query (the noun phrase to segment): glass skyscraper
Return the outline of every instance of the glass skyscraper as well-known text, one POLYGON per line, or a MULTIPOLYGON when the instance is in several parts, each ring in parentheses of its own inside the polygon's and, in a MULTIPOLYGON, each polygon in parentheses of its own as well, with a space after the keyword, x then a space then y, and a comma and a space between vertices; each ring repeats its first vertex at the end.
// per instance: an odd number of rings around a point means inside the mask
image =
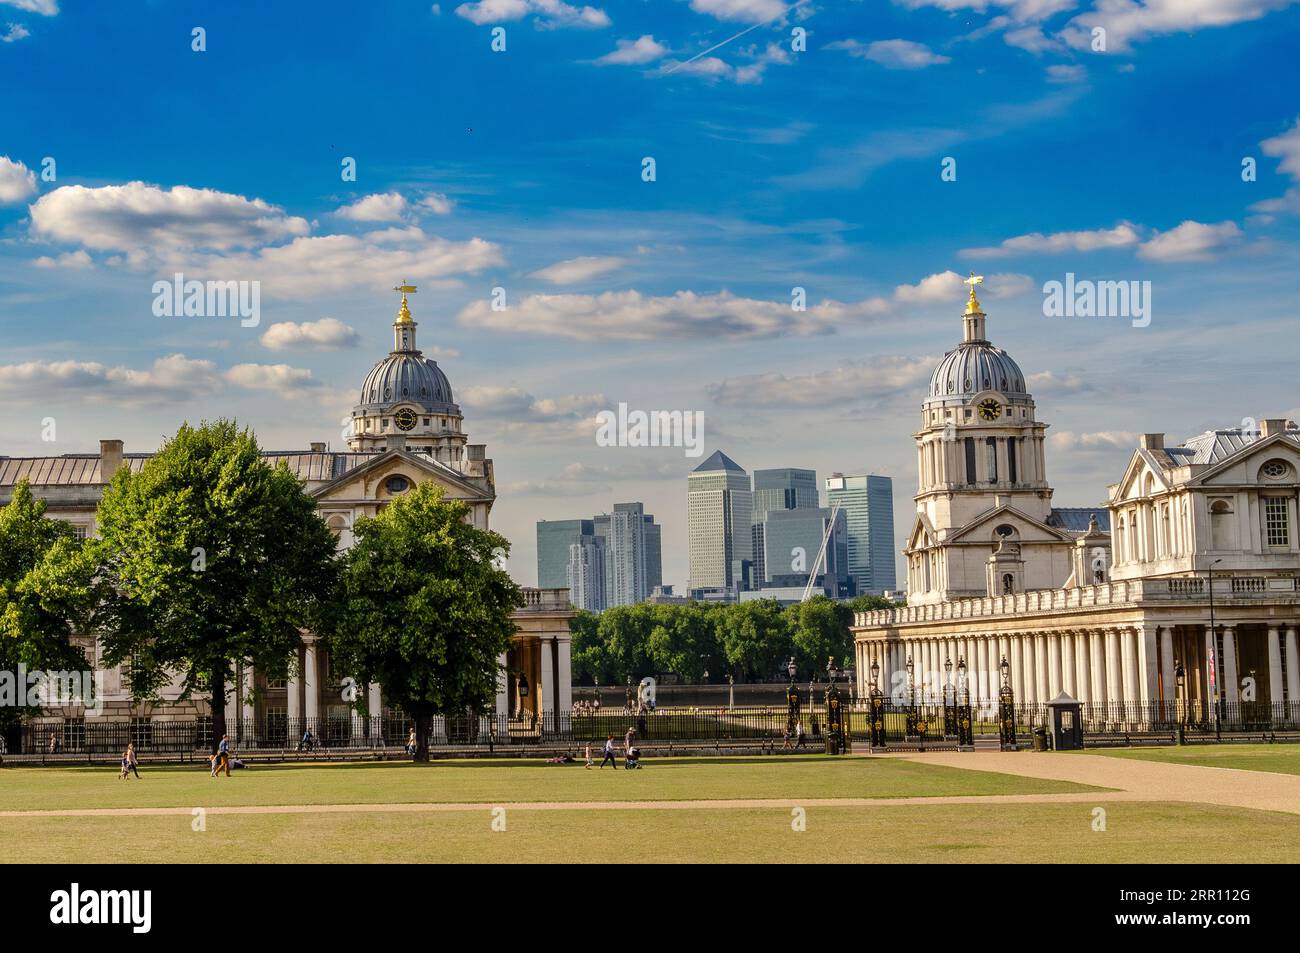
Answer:
POLYGON ((847 476, 835 472, 826 481, 828 504, 832 508, 838 503, 846 518, 849 573, 855 578, 857 593, 878 595, 896 589, 892 480, 888 477, 875 475, 859 475, 847 476))

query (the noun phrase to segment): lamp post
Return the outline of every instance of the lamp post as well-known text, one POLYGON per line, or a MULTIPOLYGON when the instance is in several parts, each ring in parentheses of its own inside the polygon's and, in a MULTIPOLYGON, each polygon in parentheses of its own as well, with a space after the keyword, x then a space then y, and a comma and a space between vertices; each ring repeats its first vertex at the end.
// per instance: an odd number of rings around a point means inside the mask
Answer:
POLYGON ((1180 711, 1178 729, 1178 745, 1186 745, 1185 731, 1186 723, 1185 684, 1185 670, 1181 661, 1175 659, 1175 674, 1178 694, 1180 701, 1180 711))
POLYGON ((787 738, 795 733, 795 729, 800 717, 801 702, 798 690, 795 684, 796 664, 794 659, 791 655, 786 666, 789 677, 789 683, 787 689, 787 723, 786 728, 787 738))
POLYGON ((885 727, 884 698, 878 682, 880 671, 878 660, 873 660, 870 668, 871 686, 869 694, 870 728, 870 738, 872 750, 885 748, 885 727))
POLYGON ((1208 673, 1211 677, 1212 683, 1212 692, 1215 714, 1216 740, 1221 740, 1220 710, 1221 706, 1220 699, 1221 694, 1218 683, 1218 672, 1217 657, 1218 653, 1217 630, 1215 620, 1215 614, 1213 580, 1213 567, 1222 562, 1222 558, 1211 561, 1207 570, 1209 598, 1210 626, 1211 639, 1210 643, 1211 657, 1209 661, 1210 668, 1208 673))
POLYGON ((734 676, 732 673, 728 673, 727 678, 729 690, 728 712, 734 709, 734 676))
POLYGON ((950 656, 945 656, 944 668, 945 672, 942 699, 943 709, 944 731, 945 736, 950 736, 956 734, 956 722, 954 709, 955 705, 955 697, 953 707, 949 703, 949 695, 952 688, 951 679, 953 664, 950 656))
POLYGON ((525 701, 528 697, 530 692, 529 684, 525 674, 521 671, 519 674, 517 682, 517 694, 519 701, 519 714, 522 715, 525 710, 525 701))
POLYGON ((999 691, 999 726, 1000 742, 1002 750, 1018 750, 1015 732, 1016 726, 1014 704, 1014 694, 1010 678, 1010 664, 1004 655, 999 665, 1001 683, 999 691))

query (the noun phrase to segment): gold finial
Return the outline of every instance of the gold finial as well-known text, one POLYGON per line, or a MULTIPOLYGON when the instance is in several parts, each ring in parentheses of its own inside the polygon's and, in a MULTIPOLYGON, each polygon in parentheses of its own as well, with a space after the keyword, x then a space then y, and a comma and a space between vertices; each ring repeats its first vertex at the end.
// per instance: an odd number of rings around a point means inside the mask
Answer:
POLYGON ((976 285, 982 284, 984 280, 984 276, 977 276, 972 271, 967 279, 963 279, 963 283, 970 285, 969 298, 965 314, 969 315, 976 314, 982 314, 981 308, 976 296, 976 285))
POLYGON ((413 323, 407 301, 407 295, 411 293, 416 293, 417 290, 416 286, 407 284, 404 282, 393 288, 393 290, 402 294, 401 303, 397 320, 398 323, 413 323))

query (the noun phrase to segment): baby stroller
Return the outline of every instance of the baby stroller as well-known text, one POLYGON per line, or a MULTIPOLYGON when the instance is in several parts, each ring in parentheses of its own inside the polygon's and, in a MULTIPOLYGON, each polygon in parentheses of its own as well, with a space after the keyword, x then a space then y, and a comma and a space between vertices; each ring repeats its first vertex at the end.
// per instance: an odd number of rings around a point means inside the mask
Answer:
POLYGON ((625 769, 635 769, 640 767, 639 761, 640 757, 639 748, 633 746, 628 749, 625 758, 625 769))

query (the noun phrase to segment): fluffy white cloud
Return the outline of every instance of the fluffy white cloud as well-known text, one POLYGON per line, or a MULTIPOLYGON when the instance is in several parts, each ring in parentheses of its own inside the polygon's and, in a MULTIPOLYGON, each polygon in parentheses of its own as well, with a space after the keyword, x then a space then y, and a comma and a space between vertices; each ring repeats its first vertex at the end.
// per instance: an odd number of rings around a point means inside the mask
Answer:
POLYGON ((252 247, 309 233, 308 222, 264 201, 212 190, 178 186, 167 190, 137 181, 121 185, 97 187, 64 186, 44 195, 31 206, 31 230, 34 237, 81 245, 85 248, 125 252, 132 263, 195 249, 223 250, 252 247))
POLYGON ((409 209, 408 201, 401 194, 393 192, 368 195, 335 211, 335 215, 348 220, 366 222, 385 222, 400 221, 409 209))
POLYGON ((455 202, 443 193, 433 192, 423 197, 418 204, 418 208, 440 215, 445 215, 450 213, 454 207, 455 202))
POLYGON ((865 45, 851 38, 827 44, 827 49, 843 49, 852 56, 869 60, 890 69, 913 70, 951 62, 951 58, 934 52, 925 44, 902 39, 879 40, 865 45))
POLYGON ((59 13, 58 0, 0 0, 0 5, 10 6, 26 12, 31 12, 46 16, 54 16, 59 13))
POLYGON ((173 262, 174 267, 198 275, 241 276, 262 281, 264 293, 275 295, 303 295, 362 287, 389 288, 395 275, 415 283, 444 281, 503 263, 499 246, 478 238, 457 242, 426 234, 419 228, 391 229, 362 236, 334 235, 299 238, 286 245, 263 248, 254 252, 190 258, 173 262))
POLYGON ((1075 64, 1055 64, 1047 67, 1046 71, 1048 82, 1060 84, 1080 82, 1087 78, 1087 71, 1083 66, 1075 64))
POLYGON ((1069 231, 1047 234, 1031 233, 1004 240, 999 246, 964 249, 960 254, 973 258, 989 258, 1004 257, 1015 254, 1058 254, 1068 252, 1085 252, 1107 249, 1133 247, 1140 243, 1141 237, 1137 227, 1127 222, 1123 222, 1111 229, 1069 231))
POLYGON ((782 17, 788 9, 787 4, 781 0, 691 0, 690 7, 696 12, 712 16, 720 20, 753 23, 763 23, 782 17))
POLYGON ((224 375, 228 382, 244 388, 260 390, 270 390, 285 398, 295 398, 315 393, 321 384, 313 378, 310 369, 292 367, 285 364, 266 365, 251 363, 234 365, 224 375))
MULTIPOLYGON (((950 270, 930 275, 913 285, 900 285, 895 288, 894 300, 902 304, 927 305, 959 302, 968 295, 969 288, 962 276, 950 270)), ((994 298, 1007 298, 1023 294, 1034 288, 1034 282, 1028 275, 1008 273, 987 276, 978 293, 994 298)))
POLYGON ((1061 33, 1062 38, 1072 46, 1081 49, 1090 49, 1093 29, 1104 27, 1108 52, 1128 52, 1133 44, 1144 41, 1153 36, 1189 32, 1208 27, 1222 27, 1258 19, 1271 12, 1291 6, 1297 0, 1142 0, 1096 0, 1094 8, 1073 18, 1061 33))
POLYGON ((539 397, 516 386, 472 385, 459 389, 457 395, 466 412, 502 434, 525 434, 529 440, 544 439, 571 440, 575 437, 591 438, 599 425, 597 413, 611 406, 604 394, 574 394, 555 397, 539 397))
POLYGON ((27 402, 48 401, 52 394, 66 395, 77 402, 93 397, 105 397, 129 403, 163 400, 179 402, 209 396, 221 389, 221 374, 211 361, 190 359, 181 354, 172 354, 155 360, 149 368, 140 370, 120 366, 110 367, 97 362, 57 361, 36 361, 0 366, 0 394, 7 399, 27 402))
MULTIPOLYGON (((1300 120, 1297 120, 1290 129, 1279 135, 1262 141, 1260 145, 1265 155, 1283 160, 1279 163, 1278 171, 1290 177, 1293 182, 1300 182, 1300 120)), ((1278 213, 1300 214, 1300 188, 1293 186, 1281 197, 1263 200, 1252 205, 1250 210, 1267 215, 1278 213)))
POLYGON ((1149 260, 1167 262, 1204 261, 1212 259, 1215 254, 1239 242, 1243 234, 1235 222, 1227 221, 1217 224, 1205 224, 1188 220, 1170 230, 1157 234, 1141 245, 1138 251, 1139 257, 1149 260))
POLYGON ((93 262, 89 254, 82 250, 78 250, 53 257, 49 256, 41 256, 32 261, 35 267, 51 269, 60 268, 75 270, 83 270, 93 267, 93 262))
POLYGON ((486 300, 469 305, 458 316, 463 325, 511 333, 528 333, 584 340, 652 340, 668 338, 685 339, 732 337, 762 337, 786 334, 803 335, 829 333, 842 324, 888 313, 890 304, 878 298, 850 304, 827 300, 799 312, 792 309, 790 302, 737 297, 729 292, 702 295, 683 290, 667 296, 650 296, 631 290, 593 295, 565 294, 528 296, 501 311, 493 311, 486 300))
POLYGON ((1117 431, 1077 432, 1059 431, 1050 435, 1049 443, 1053 449, 1065 451, 1106 451, 1110 452, 1121 451, 1130 452, 1138 446, 1139 436, 1136 432, 1117 431))
POLYGON ((657 42, 651 34, 644 34, 635 41, 622 39, 616 41, 616 49, 596 59, 596 63, 602 65, 642 65, 661 58, 668 53, 668 48, 657 42))
POLYGON ((31 36, 30 32, 25 27, 20 24, 8 23, 6 32, 0 36, 0 42, 7 43, 12 43, 31 36))
POLYGON ((573 27, 602 28, 610 25, 610 17, 602 10, 588 6, 575 7, 558 0, 480 0, 459 5, 455 10, 456 14, 478 25, 482 25, 516 21, 530 15, 535 16, 539 25, 549 27, 573 27))
POLYGON ((777 43, 769 43, 762 50, 752 47, 741 50, 739 55, 749 60, 741 66, 733 65, 713 56, 705 56, 685 61, 665 60, 657 71, 657 75, 668 75, 680 72, 712 79, 727 79, 742 85, 761 83, 767 67, 774 64, 787 65, 792 62, 791 55, 784 46, 777 43))
POLYGON ((625 263, 625 259, 613 256, 584 256, 560 262, 531 273, 529 277, 537 278, 558 285, 572 284, 587 281, 618 269, 625 263))
POLYGON ((334 318, 323 318, 313 322, 280 322, 270 325, 260 338, 262 345, 273 350, 298 349, 321 350, 331 350, 356 347, 360 342, 360 336, 355 329, 334 318))
POLYGON ((20 161, 12 160, 6 156, 0 155, 0 205, 16 203, 25 200, 37 191, 35 174, 20 161))
POLYGON ((935 355, 921 358, 887 355, 866 362, 852 363, 803 375, 769 373, 730 378, 706 388, 713 400, 722 406, 826 406, 830 403, 848 403, 869 401, 904 394, 914 394, 928 379, 939 358, 935 355))

